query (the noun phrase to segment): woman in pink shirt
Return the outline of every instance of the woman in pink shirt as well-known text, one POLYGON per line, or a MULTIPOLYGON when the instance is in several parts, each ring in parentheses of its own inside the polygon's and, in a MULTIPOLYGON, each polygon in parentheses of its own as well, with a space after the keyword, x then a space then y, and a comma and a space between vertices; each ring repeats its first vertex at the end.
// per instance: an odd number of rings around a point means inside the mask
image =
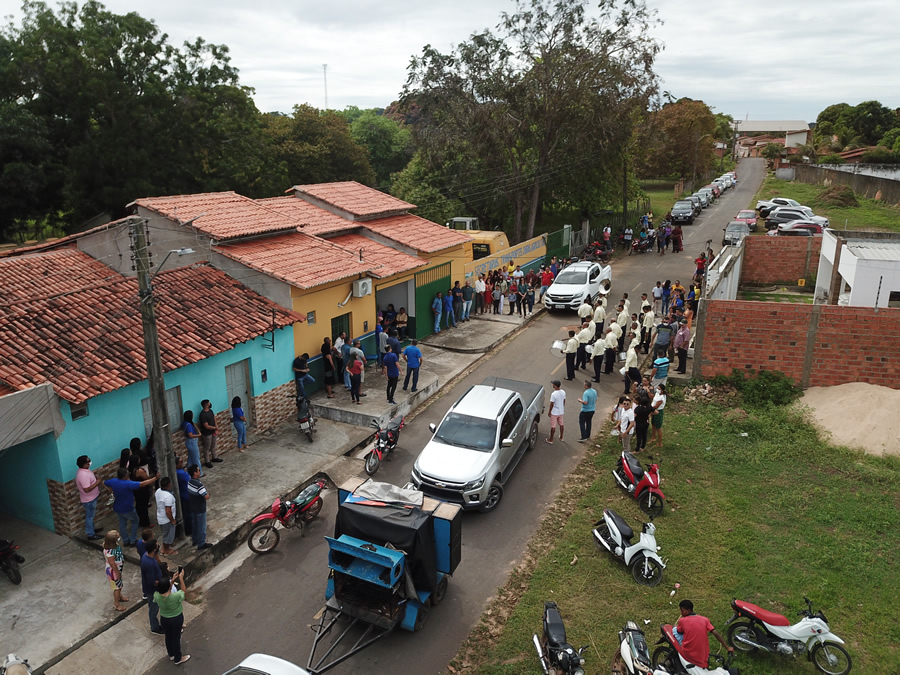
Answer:
POLYGON ((78 468, 76 475, 75 482, 79 495, 80 500, 85 510, 85 530, 88 540, 96 540, 101 539, 102 528, 94 528, 94 520, 99 494, 99 481, 90 469, 91 460, 87 455, 82 455, 76 461, 78 468))

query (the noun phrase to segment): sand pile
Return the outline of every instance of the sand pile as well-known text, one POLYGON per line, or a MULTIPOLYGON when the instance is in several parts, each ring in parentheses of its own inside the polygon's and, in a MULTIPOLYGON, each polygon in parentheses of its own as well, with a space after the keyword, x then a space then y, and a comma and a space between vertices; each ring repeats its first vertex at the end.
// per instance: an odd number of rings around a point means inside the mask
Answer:
POLYGON ((810 408, 813 422, 829 436, 833 444, 862 449, 872 455, 881 456, 885 454, 900 455, 900 390, 863 383, 848 383, 830 387, 814 387, 805 391, 800 403, 810 408))

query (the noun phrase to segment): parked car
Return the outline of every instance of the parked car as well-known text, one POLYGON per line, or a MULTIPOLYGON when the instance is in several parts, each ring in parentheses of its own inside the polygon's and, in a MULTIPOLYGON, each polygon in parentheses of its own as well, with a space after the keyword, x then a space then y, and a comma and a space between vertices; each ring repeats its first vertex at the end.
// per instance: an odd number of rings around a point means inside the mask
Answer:
POLYGON ((727 190, 730 186, 728 182, 720 178, 716 178, 718 179, 713 179, 712 183, 719 185, 723 192, 727 190))
POLYGON ((711 189, 714 193, 717 199, 720 196, 723 190, 722 190, 721 186, 715 183, 711 183, 703 187, 711 189))
POLYGON ((787 223, 779 224, 777 228, 778 235, 791 234, 799 234, 799 236, 804 236, 799 232, 808 232, 814 236, 821 236, 823 232, 826 228, 819 223, 808 220, 795 220, 787 223))
POLYGON ((808 220, 827 227, 829 223, 828 219, 821 216, 816 216, 809 207, 802 206, 797 207, 778 207, 772 210, 766 218, 766 229, 772 229, 778 225, 795 220, 808 220))
POLYGON ((434 498, 459 504, 465 509, 478 509, 485 513, 494 510, 502 499, 504 487, 525 451, 534 449, 538 440, 538 425, 544 409, 544 388, 539 384, 491 377, 467 390, 446 414, 439 425, 428 425, 434 435, 415 461, 410 478, 415 488, 434 498))
POLYGON ((710 193, 706 192, 702 192, 698 191, 692 195, 698 197, 701 201, 701 207, 705 209, 709 206, 711 202, 710 193))
POLYGON ((778 207, 783 206, 798 207, 803 206, 798 202, 789 198, 776 197, 770 200, 760 200, 757 202, 756 209, 762 217, 766 217, 768 213, 778 207))
POLYGON ((697 192, 697 194, 704 194, 708 195, 709 203, 712 204, 716 198, 715 194, 711 188, 703 187, 705 188, 700 188, 697 192))
POLYGON ((735 182, 732 176, 728 174, 724 174, 718 178, 720 180, 724 180, 726 183, 728 188, 734 187, 735 182))
POLYGON ((694 207, 692 202, 688 200, 680 200, 675 203, 670 211, 673 222, 677 223, 682 222, 690 224, 694 223, 694 207))
POLYGON ((747 222, 751 232, 755 232, 757 228, 757 213, 753 210, 748 209, 740 211, 733 220, 736 221, 747 222))
POLYGON ((699 197, 695 195, 691 195, 683 198, 692 202, 694 207, 694 216, 696 217, 700 215, 702 211, 702 204, 699 197))
POLYGON ((548 290, 544 297, 544 303, 548 310, 557 309, 568 309, 575 310, 586 300, 592 304, 601 294, 601 288, 607 291, 611 286, 612 271, 610 266, 603 266, 595 262, 584 261, 571 264, 563 269, 557 276, 548 290))
POLYGON ((751 233, 747 222, 737 221, 730 221, 724 230, 724 234, 722 244, 724 246, 730 245, 735 246, 740 244, 743 239, 751 233))

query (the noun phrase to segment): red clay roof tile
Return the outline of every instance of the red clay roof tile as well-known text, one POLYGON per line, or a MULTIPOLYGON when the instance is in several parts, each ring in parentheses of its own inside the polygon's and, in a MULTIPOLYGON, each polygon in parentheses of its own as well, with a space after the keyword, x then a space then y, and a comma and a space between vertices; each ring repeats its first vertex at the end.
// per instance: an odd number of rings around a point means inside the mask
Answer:
POLYGON ((317 235, 355 229, 359 227, 358 223, 325 210, 300 198, 292 196, 281 196, 272 198, 260 199, 256 201, 265 206, 292 216, 298 221, 300 231, 312 235, 317 235))
POLYGON ((102 263, 75 248, 65 248, 36 255, 26 255, 7 257, 0 260, 0 302, 9 303, 17 301, 75 291, 101 284, 114 279, 119 279, 121 275, 102 263))
MULTIPOLYGON (((81 252, 67 250, 12 258, 2 261, 5 272, 17 264, 24 270, 40 266, 32 257, 56 256, 62 252, 82 257, 81 265, 69 265, 70 289, 57 278, 38 287, 33 297, 26 299, 20 289, 12 301, 6 289, 7 280, 18 278, 0 272, 0 383, 20 391, 45 382, 51 382, 58 395, 74 404, 146 379, 141 320, 137 304, 137 281, 108 270, 107 279, 90 278, 94 261, 81 252)), ((200 266, 163 271, 155 278, 154 295, 158 302, 158 327, 164 372, 231 349, 271 330, 274 310, 276 327, 284 327, 305 319, 303 315, 281 308, 212 267, 200 266)))
POLYGON ((362 257, 369 264, 373 266, 370 273, 377 278, 384 278, 424 266, 428 261, 402 252, 389 246, 376 242, 361 234, 355 233, 348 233, 329 238, 328 241, 341 247, 356 255, 358 260, 360 248, 363 252, 362 257))
POLYGON ((393 197, 374 188, 368 187, 353 181, 305 185, 297 185, 292 188, 300 196, 308 195, 358 218, 372 217, 406 211, 416 206, 393 197))
POLYGON ((432 253, 470 241, 471 236, 462 231, 454 230, 437 224, 412 214, 403 214, 390 217, 366 221, 359 224, 363 227, 377 234, 393 240, 415 250, 427 253, 432 253))

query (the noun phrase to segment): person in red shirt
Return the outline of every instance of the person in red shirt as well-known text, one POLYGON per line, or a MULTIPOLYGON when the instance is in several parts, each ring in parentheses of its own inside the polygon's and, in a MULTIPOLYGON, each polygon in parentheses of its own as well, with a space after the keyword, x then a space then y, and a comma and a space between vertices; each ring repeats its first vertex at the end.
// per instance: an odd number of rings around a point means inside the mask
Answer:
POLYGON ((542 266, 541 275, 541 287, 538 302, 542 300, 544 295, 552 284, 554 279, 552 271, 548 268, 542 266))
POLYGON ((712 633, 730 654, 735 652, 715 629, 707 617, 695 614, 693 604, 690 600, 682 600, 679 605, 681 617, 675 625, 676 637, 681 636, 680 640, 684 657, 694 665, 704 668, 708 668, 708 660, 710 651, 708 637, 708 633, 712 633))

